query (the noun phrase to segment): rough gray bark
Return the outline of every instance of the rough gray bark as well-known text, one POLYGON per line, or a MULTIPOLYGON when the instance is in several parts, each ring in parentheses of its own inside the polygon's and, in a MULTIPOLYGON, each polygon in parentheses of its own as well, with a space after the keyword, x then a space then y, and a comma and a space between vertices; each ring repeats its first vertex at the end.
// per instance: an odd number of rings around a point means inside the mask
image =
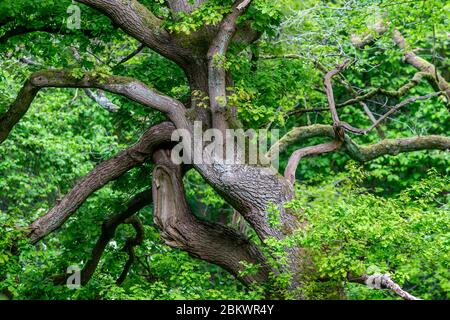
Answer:
POLYGON ((16 123, 18 122, 27 111, 40 89, 53 87, 58 88, 96 88, 124 96, 145 106, 156 109, 166 114, 173 123, 180 127, 186 127, 185 109, 184 105, 177 100, 161 94, 155 90, 149 88, 141 82, 132 78, 116 76, 104 76, 94 75, 89 72, 80 77, 76 77, 69 70, 50 70, 33 73, 23 86, 16 99, 6 112, 0 116, 0 143, 6 139, 16 123))

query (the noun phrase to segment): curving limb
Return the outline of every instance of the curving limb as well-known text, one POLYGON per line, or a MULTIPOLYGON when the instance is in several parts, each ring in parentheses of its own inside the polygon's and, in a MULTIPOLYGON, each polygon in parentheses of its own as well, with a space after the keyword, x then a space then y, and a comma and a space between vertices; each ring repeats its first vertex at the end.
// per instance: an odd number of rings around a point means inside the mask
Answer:
POLYGON ((237 30, 237 20, 249 5, 252 0, 239 0, 234 3, 231 13, 224 17, 220 25, 219 30, 212 42, 209 48, 207 56, 208 58, 208 83, 210 103, 212 112, 212 119, 213 127, 223 132, 227 127, 227 115, 225 110, 227 105, 226 78, 227 73, 224 65, 225 61, 225 57, 229 46, 237 30))
POLYGON ((114 157, 100 163, 77 183, 60 201, 43 216, 38 219, 31 224, 29 236, 31 242, 35 243, 53 231, 59 228, 84 202, 91 194, 98 190, 109 182, 119 177, 131 169, 149 160, 153 152, 158 146, 170 144, 171 135, 175 127, 170 123, 166 122, 152 127, 144 133, 140 140, 133 146, 123 151, 114 157))
POLYGON ((185 126, 184 107, 182 103, 177 100, 162 94, 135 79, 127 77, 99 75, 88 72, 81 76, 75 76, 71 71, 65 70, 50 70, 33 73, 23 86, 16 99, 5 113, 0 116, 0 143, 5 140, 14 126, 22 117, 27 111, 40 89, 52 87, 61 88, 95 88, 124 96, 145 106, 156 109, 168 115, 169 119, 173 121, 176 125, 185 126))
POLYGON ((267 280, 270 270, 260 249, 239 232, 231 228, 215 223, 200 220, 191 213, 185 198, 181 175, 181 168, 173 164, 170 159, 170 150, 158 150, 154 155, 154 161, 157 165, 154 170, 153 177, 154 220, 161 230, 161 236, 169 246, 187 251, 193 256, 221 266, 247 285, 254 281, 263 282, 267 280), (256 274, 243 275, 239 273, 245 269, 241 262, 242 261, 260 266, 256 274))
POLYGON ((386 274, 377 274, 375 275, 363 275, 359 277, 355 277, 349 276, 348 279, 351 283, 352 282, 368 285, 367 286, 374 289, 388 289, 397 295, 406 300, 423 300, 416 297, 404 290, 386 274))
POLYGON ((308 156, 316 155, 331 152, 337 150, 342 145, 342 141, 336 140, 335 141, 307 147, 300 149, 294 152, 290 157, 284 173, 285 178, 290 182, 293 183, 295 182, 295 173, 299 162, 303 157, 308 156))
POLYGON ((78 2, 89 6, 100 11, 111 19, 115 25, 119 26, 123 30, 132 37, 164 56, 180 64, 185 64, 191 52, 176 44, 172 37, 162 25, 163 20, 156 17, 153 13, 137 0, 75 0, 78 2))
POLYGON ((432 77, 436 84, 439 90, 444 92, 449 102, 450 100, 450 84, 444 78, 437 69, 435 65, 416 55, 414 51, 410 48, 408 46, 405 39, 398 29, 394 29, 392 36, 394 41, 399 48, 403 50, 404 56, 405 61, 420 71, 428 74, 432 77))
POLYGON ((125 245, 123 249, 128 254, 128 258, 124 267, 124 268, 116 282, 116 284, 120 286, 125 280, 128 274, 131 267, 136 259, 136 255, 134 249, 135 246, 142 244, 144 237, 144 229, 141 220, 137 216, 133 216, 126 219, 124 223, 132 225, 136 233, 134 237, 127 240, 125 245))

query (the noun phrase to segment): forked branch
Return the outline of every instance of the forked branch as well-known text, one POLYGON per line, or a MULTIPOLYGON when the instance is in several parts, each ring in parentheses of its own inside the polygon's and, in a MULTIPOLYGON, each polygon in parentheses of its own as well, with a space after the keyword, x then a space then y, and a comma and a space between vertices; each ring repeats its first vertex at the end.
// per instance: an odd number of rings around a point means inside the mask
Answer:
POLYGON ((176 124, 183 126, 185 125, 184 108, 183 104, 177 100, 162 94, 135 79, 127 77, 99 75, 87 72, 81 76, 74 75, 73 72, 66 70, 48 70, 34 73, 26 82, 19 93, 16 99, 5 113, 0 116, 0 143, 6 139, 12 129, 27 111, 40 89, 52 87, 63 88, 95 88, 124 96, 145 106, 156 109, 167 114, 170 119, 176 124))
POLYGON ((81 271, 81 284, 83 285, 87 284, 92 277, 99 263, 105 249, 108 244, 114 236, 116 231, 120 224, 126 223, 126 221, 140 210, 152 202, 152 193, 151 188, 140 193, 130 200, 125 210, 120 213, 107 218, 103 224, 101 234, 92 250, 91 256, 81 271))
POLYGON ((377 275, 363 275, 359 277, 355 278, 351 277, 348 278, 350 282, 352 282, 364 284, 371 288, 376 289, 388 289, 397 295, 406 300, 423 300, 416 297, 404 290, 386 274, 379 274, 377 275))

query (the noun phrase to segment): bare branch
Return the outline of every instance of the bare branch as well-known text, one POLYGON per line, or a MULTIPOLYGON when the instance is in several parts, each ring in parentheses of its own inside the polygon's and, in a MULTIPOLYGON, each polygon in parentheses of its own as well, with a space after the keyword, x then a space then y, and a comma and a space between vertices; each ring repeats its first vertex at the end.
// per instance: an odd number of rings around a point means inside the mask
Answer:
POLYGON ((127 62, 143 51, 143 50, 145 47, 145 45, 141 43, 134 51, 125 57, 120 60, 113 68, 115 68, 127 62))
POLYGON ((336 66, 336 68, 330 71, 325 75, 324 80, 325 91, 326 91, 328 102, 332 117, 334 125, 339 125, 340 122, 339 117, 336 110, 336 106, 334 98, 333 89, 331 82, 331 80, 334 76, 338 74, 345 68, 349 65, 350 62, 351 61, 347 60, 342 63, 336 66))
POLYGON ((170 123, 166 122, 152 127, 146 131, 139 141, 133 146, 123 151, 114 157, 107 160, 99 164, 78 182, 58 203, 43 216, 31 224, 29 237, 31 242, 35 243, 53 231, 59 228, 83 203, 91 194, 99 189, 109 182, 119 177, 132 168, 137 166, 148 160, 156 147, 170 142, 172 132, 176 128, 170 123))
POLYGON ((404 95, 411 89, 420 83, 421 80, 425 77, 433 77, 429 73, 421 72, 417 72, 409 82, 405 84, 397 90, 387 90, 383 88, 377 88, 370 91, 365 94, 346 101, 337 105, 336 107, 339 108, 357 103, 363 101, 367 100, 379 94, 381 94, 390 97, 398 98, 404 95))
MULTIPOLYGON (((352 94, 355 99, 359 96, 355 90, 341 73, 339 76, 338 81, 352 94)), ((366 103, 359 101, 359 103, 363 108, 363 109, 371 121, 375 124, 376 120, 366 103)), ((376 126, 378 133, 380 137, 384 139, 385 136, 383 131, 379 125, 376 126)), ((319 69, 326 73, 326 68, 318 61, 316 61, 316 65, 320 68, 319 69)), ((338 106, 335 107, 338 108, 338 106)))
POLYGON ((94 92, 93 90, 85 89, 84 90, 84 91, 89 98, 94 101, 98 104, 103 108, 110 112, 116 112, 121 108, 115 104, 108 99, 102 91, 100 91, 94 92))

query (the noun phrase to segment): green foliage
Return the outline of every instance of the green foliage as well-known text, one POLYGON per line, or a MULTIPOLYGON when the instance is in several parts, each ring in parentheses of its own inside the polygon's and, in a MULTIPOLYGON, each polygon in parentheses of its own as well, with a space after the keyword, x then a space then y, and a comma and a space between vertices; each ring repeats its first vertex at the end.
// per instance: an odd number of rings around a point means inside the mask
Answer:
MULTIPOLYGON (((448 283, 449 274, 448 263, 450 227, 449 192, 450 180, 430 170, 425 178, 391 198, 379 197, 360 185, 370 174, 353 167, 350 175, 342 174, 332 178, 323 178, 322 182, 316 186, 297 185, 297 198, 291 205, 296 206, 299 217, 308 221, 308 225, 298 240, 300 245, 310 252, 314 258, 315 277, 327 278, 336 281, 345 281, 349 273, 355 275, 378 273, 387 273, 406 290, 417 296, 427 299, 448 299, 450 295, 448 283)), ((349 298, 388 298, 390 293, 386 292, 382 295, 371 290, 356 290, 348 286, 349 298)))

